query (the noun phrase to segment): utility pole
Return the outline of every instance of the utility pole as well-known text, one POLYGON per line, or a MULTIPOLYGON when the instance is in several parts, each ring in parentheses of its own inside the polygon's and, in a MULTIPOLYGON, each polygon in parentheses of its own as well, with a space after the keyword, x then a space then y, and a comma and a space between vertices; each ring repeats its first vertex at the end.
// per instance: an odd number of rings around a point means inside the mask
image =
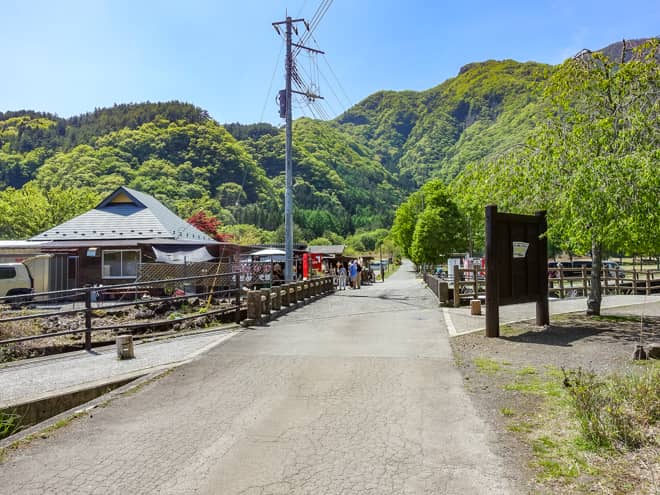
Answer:
MULTIPOLYGON (((292 146, 292 93, 303 95, 311 101, 322 97, 309 91, 297 91, 292 89, 292 79, 295 69, 295 63, 292 46, 309 51, 321 54, 325 52, 307 47, 292 42, 292 35, 294 31, 298 34, 296 24, 303 22, 309 31, 309 27, 303 18, 293 19, 287 15, 286 20, 272 23, 276 31, 281 34, 279 26, 285 24, 286 57, 285 64, 285 90, 279 92, 280 106, 280 117, 284 117, 286 123, 285 130, 286 134, 285 145, 285 202, 284 206, 285 226, 285 264, 284 277, 286 282, 293 281, 293 266, 294 262, 293 249, 293 181, 292 146)), ((300 81, 299 75, 296 81, 300 81)))

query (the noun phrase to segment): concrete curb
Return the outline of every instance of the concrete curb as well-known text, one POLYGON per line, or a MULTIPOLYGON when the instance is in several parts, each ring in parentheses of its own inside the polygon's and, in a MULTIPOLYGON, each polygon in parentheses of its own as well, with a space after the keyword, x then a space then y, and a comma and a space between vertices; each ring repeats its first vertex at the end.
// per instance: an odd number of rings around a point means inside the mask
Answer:
MULTIPOLYGON (((464 331, 458 331, 455 327, 451 318, 451 313, 448 308, 442 307, 443 316, 446 324, 449 336, 454 337, 480 332, 485 332, 485 327, 481 327, 473 329, 469 329, 464 331)), ((643 306, 647 304, 657 302, 655 301, 648 302, 628 302, 602 307, 603 311, 604 310, 636 306, 643 306)), ((536 318, 532 315, 527 317, 504 322, 500 322, 500 325, 508 325, 522 322, 536 318)), ((585 311, 585 309, 578 310, 571 310, 554 312, 549 316, 557 315, 581 313, 585 311)))
POLYGON ((161 377, 180 366, 184 365, 197 359, 203 354, 241 333, 243 329, 237 326, 237 331, 227 335, 218 341, 203 347, 190 355, 186 359, 147 369, 140 370, 104 381, 99 381, 81 386, 67 389, 64 393, 60 391, 20 404, 9 405, 5 408, 12 409, 38 402, 52 400, 66 400, 66 396, 77 394, 83 394, 87 391, 99 390, 122 382, 126 383, 93 399, 77 405, 6 438, 0 441, 0 450, 10 448, 16 443, 25 440, 29 437, 36 436, 60 422, 88 412, 93 409, 127 393, 161 377))

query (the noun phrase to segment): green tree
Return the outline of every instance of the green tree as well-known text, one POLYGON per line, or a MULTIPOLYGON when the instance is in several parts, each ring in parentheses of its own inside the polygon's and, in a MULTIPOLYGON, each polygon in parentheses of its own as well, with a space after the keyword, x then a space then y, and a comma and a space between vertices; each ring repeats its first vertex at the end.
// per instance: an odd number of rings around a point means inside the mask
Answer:
POLYGON ((391 235, 392 239, 401 249, 404 255, 410 258, 417 264, 435 263, 450 253, 466 249, 465 220, 451 197, 450 193, 441 180, 436 179, 428 182, 417 192, 412 194, 407 201, 400 206, 396 213, 391 235))
POLYGON ((92 190, 88 188, 80 188, 68 189, 54 188, 48 191, 44 191, 31 181, 22 188, 17 190, 10 188, 0 192, 0 237, 7 239, 25 239, 51 228, 91 209, 99 202, 99 196, 92 190))
POLYGON ((274 232, 263 230, 253 225, 247 224, 236 224, 234 225, 224 225, 219 228, 218 232, 231 235, 233 240, 232 242, 242 245, 249 245, 266 244, 274 242, 274 232))
POLYGON ((638 252, 660 249, 660 176, 657 171, 660 160, 660 103, 658 97, 660 75, 658 39, 634 49, 629 59, 614 60, 600 53, 583 53, 565 62, 552 76, 547 92, 549 102, 555 109, 532 143, 539 152, 533 155, 533 187, 529 193, 539 195, 538 185, 543 184, 552 188, 553 194, 547 195, 547 208, 551 213, 550 236, 565 238, 575 251, 591 251, 593 262, 590 293, 587 302, 587 314, 599 315, 601 302, 601 259, 605 248, 626 247, 638 252))
POLYGON ((419 191, 410 195, 408 199, 399 206, 396 211, 393 226, 391 230, 391 236, 396 245, 399 246, 404 256, 409 258, 411 257, 410 248, 412 245, 414 232, 418 217, 423 208, 423 193, 419 191))
POLYGON ((654 39, 618 60, 613 60, 600 53, 584 52, 566 61, 553 72, 545 92, 545 104, 548 112, 546 121, 536 128, 524 146, 516 147, 492 161, 474 165, 459 178, 452 190, 473 196, 465 201, 476 216, 476 204, 496 203, 503 211, 526 212, 543 209, 548 211, 548 237, 552 243, 572 252, 591 253, 593 260, 591 289, 587 302, 587 314, 599 315, 601 302, 600 282, 602 253, 606 250, 655 253, 660 249, 660 176, 657 172, 660 161, 660 102, 657 91, 660 86, 660 74, 658 41, 654 39))
POLYGON ((444 207, 433 206, 425 209, 419 217, 414 231, 412 244, 410 248, 411 258, 418 265, 436 264, 446 259, 451 253, 464 250, 466 245, 463 220, 460 215, 457 207, 449 200, 444 207))

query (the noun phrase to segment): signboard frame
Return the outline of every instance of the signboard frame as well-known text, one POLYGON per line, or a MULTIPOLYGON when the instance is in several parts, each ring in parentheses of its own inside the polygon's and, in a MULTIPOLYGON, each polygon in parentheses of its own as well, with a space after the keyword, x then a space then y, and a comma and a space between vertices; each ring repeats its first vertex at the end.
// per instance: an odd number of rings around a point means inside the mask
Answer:
POLYGON ((496 205, 487 205, 486 213, 486 337, 499 337, 499 306, 536 301, 536 324, 540 326, 549 324, 548 286, 547 271, 547 216, 545 211, 540 211, 533 215, 520 215, 508 213, 498 213, 496 205))

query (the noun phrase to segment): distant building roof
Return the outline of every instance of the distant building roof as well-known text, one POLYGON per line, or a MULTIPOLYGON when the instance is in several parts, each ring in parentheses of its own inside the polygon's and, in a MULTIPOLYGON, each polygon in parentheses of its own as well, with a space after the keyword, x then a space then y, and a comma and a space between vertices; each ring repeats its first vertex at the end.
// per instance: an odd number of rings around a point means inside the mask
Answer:
POLYGON ((311 253, 331 255, 342 255, 346 245, 317 245, 315 246, 308 246, 308 251, 311 253))
POLYGON ((93 209, 31 238, 31 241, 119 240, 132 239, 164 239, 176 242, 196 242, 202 244, 215 244, 216 241, 179 217, 150 195, 121 186, 93 209))
POLYGON ((44 244, 44 242, 33 241, 27 240, 0 240, 0 248, 6 249, 7 248, 18 248, 22 249, 37 248, 44 244))

